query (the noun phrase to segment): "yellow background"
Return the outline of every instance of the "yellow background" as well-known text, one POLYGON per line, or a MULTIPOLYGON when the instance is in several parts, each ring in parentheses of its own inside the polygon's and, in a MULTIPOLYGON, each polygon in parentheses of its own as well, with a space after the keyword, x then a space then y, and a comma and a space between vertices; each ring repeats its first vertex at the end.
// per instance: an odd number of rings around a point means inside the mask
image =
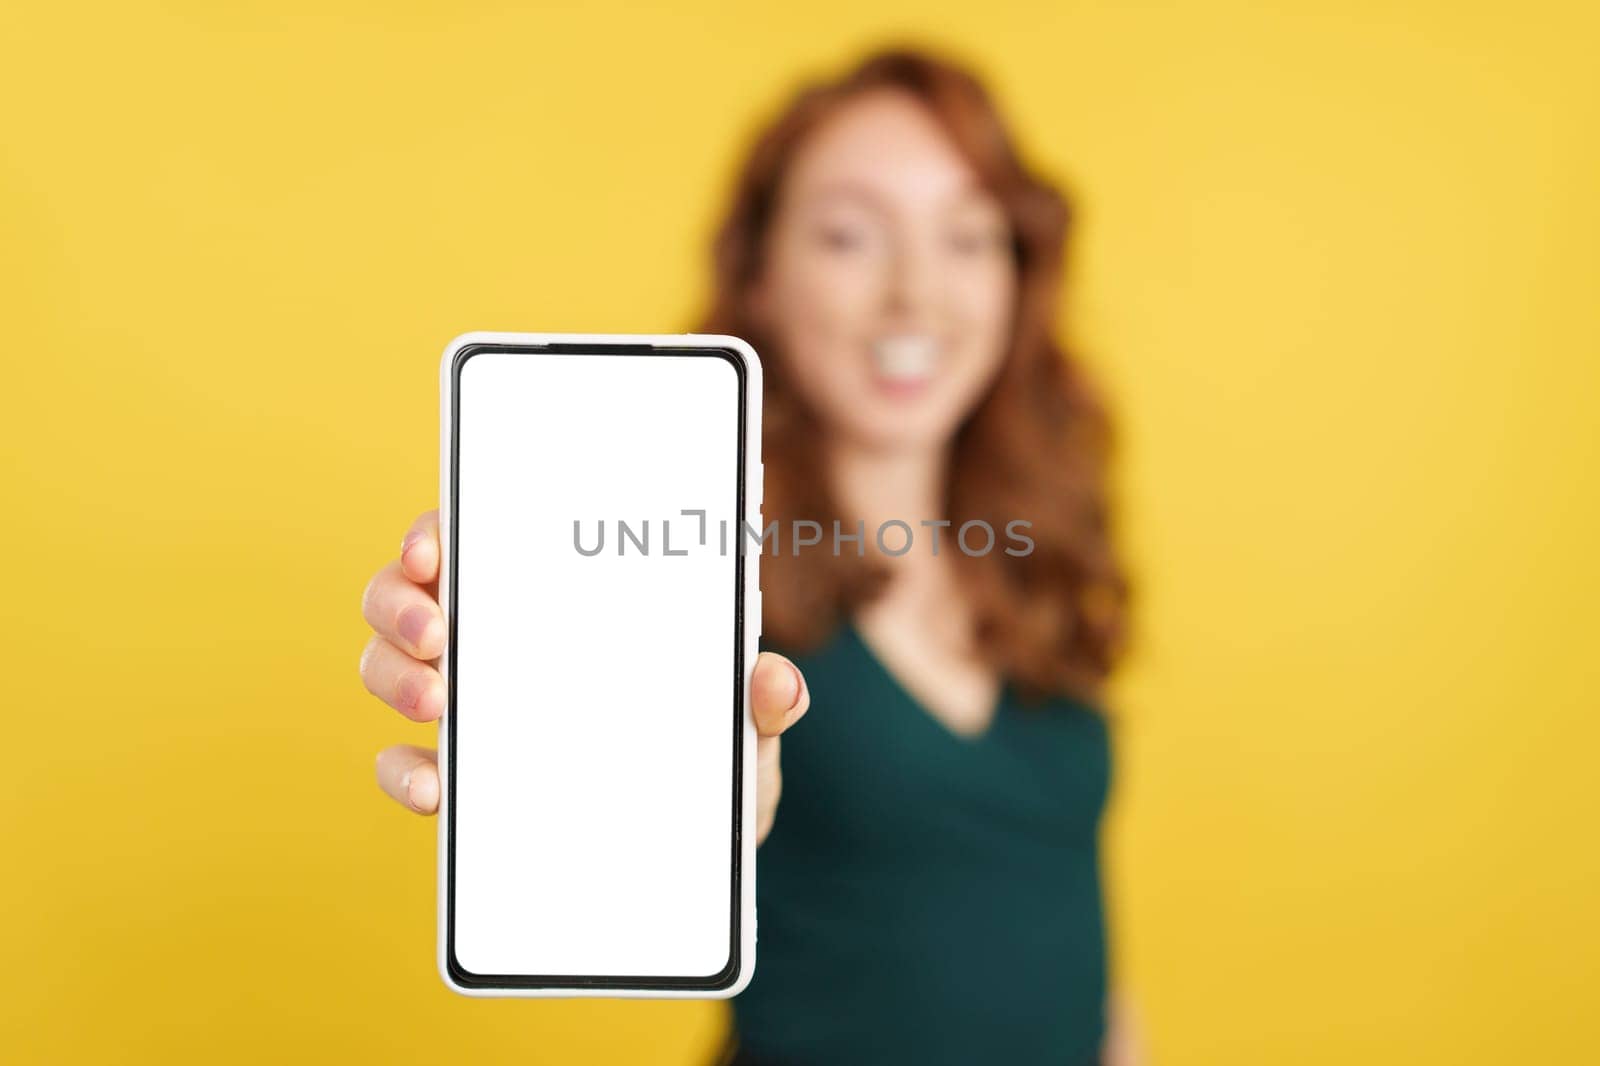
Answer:
POLYGON ((436 359, 463 329, 679 330, 705 294, 704 246, 732 166, 750 132, 804 74, 835 69, 864 46, 901 33, 955 48, 987 74, 1039 165, 1070 182, 1085 206, 1072 325, 1114 397, 1125 428, 1120 494, 1141 592, 1140 648, 1119 689, 1123 726, 1109 868, 1119 965, 1162 1064, 1572 1061, 1591 1049, 1600 953, 1596 819, 1600 469, 1596 20, 1579 5, 1116 3, 672 4, 288 3, 10 4, 0 16, 0 229, 7 591, 0 1044, 10 1062, 697 1062, 725 1017, 708 1004, 471 1002, 448 995, 434 973, 433 824, 395 810, 372 784, 372 753, 387 742, 427 739, 361 690, 359 590, 436 493, 436 359))

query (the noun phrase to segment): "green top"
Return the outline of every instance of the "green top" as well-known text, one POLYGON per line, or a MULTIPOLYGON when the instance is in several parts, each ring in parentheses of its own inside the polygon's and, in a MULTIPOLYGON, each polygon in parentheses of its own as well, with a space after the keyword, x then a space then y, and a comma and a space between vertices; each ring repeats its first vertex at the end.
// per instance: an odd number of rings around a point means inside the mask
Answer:
POLYGON ((1108 729, 1095 710, 1062 696, 1029 707, 1006 685, 990 727, 976 738, 955 734, 916 702, 848 624, 811 654, 790 654, 807 677, 812 699, 808 715, 782 740, 783 793, 772 832, 758 853, 758 940, 755 978, 733 1005, 741 1046, 754 1056, 799 1066, 870 1064, 1085 1063, 1096 1061, 1104 1027, 1105 953, 1096 834, 1109 783, 1108 729))

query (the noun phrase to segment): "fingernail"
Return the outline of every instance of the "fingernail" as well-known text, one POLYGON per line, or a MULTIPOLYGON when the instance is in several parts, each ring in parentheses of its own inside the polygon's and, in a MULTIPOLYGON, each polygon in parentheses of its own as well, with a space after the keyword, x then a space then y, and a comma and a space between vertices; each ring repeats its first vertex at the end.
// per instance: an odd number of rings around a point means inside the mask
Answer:
POLYGON ((799 705, 804 689, 804 683, 803 678, 798 669, 793 664, 789 664, 789 670, 791 674, 793 683, 793 695, 787 709, 791 711, 799 705))
POLYGON ((414 647, 420 648, 433 620, 433 613, 421 605, 414 605, 404 609, 398 617, 397 627, 402 637, 414 647))
POLYGON ((414 672, 403 674, 397 685, 396 699, 401 710, 410 711, 415 711, 419 704, 425 688, 414 672))
POLYGON ((412 774, 407 777, 407 801, 412 809, 420 813, 432 813, 438 805, 437 780, 426 774, 419 782, 414 778, 414 769, 412 774), (419 801, 413 791, 414 786, 419 783, 423 785, 423 795, 434 794, 428 796, 429 802, 425 805, 419 801))
POLYGON ((411 787, 415 768, 407 770, 403 776, 401 783, 401 790, 407 805, 415 810, 417 806, 412 796, 411 787))
POLYGON ((400 550, 400 556, 403 561, 408 552, 412 548, 421 540, 423 535, 421 530, 412 530, 407 533, 402 542, 400 550))

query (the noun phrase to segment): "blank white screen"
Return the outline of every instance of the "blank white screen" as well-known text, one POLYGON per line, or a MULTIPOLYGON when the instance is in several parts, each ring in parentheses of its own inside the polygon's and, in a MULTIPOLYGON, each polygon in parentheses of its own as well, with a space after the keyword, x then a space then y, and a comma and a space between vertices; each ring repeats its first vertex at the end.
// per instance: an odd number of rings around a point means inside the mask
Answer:
POLYGON ((728 965, 731 935, 735 741, 735 557, 719 550, 718 521, 737 529, 739 395, 736 369, 718 356, 548 354, 486 351, 469 356, 460 370, 457 422, 453 780, 455 953, 472 974, 707 977, 728 965), (648 520, 649 554, 619 548, 619 519, 639 534, 648 520), (590 549, 604 526, 604 551, 586 558, 574 547, 574 519, 590 549), (700 545, 700 519, 680 512, 706 510, 706 544, 700 545), (670 522, 671 548, 686 555, 664 555, 663 527, 670 522))

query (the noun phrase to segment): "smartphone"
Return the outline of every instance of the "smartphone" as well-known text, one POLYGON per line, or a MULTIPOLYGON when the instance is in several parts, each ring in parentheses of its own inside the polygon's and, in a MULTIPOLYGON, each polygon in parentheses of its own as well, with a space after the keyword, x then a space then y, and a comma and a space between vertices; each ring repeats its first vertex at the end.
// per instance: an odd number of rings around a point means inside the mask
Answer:
POLYGON ((439 734, 439 969, 448 987, 471 996, 729 998, 748 984, 755 962, 755 735, 748 697, 760 630, 761 368, 755 351, 731 336, 475 332, 452 340, 441 361, 441 600, 449 636, 440 664, 448 694, 439 734))

